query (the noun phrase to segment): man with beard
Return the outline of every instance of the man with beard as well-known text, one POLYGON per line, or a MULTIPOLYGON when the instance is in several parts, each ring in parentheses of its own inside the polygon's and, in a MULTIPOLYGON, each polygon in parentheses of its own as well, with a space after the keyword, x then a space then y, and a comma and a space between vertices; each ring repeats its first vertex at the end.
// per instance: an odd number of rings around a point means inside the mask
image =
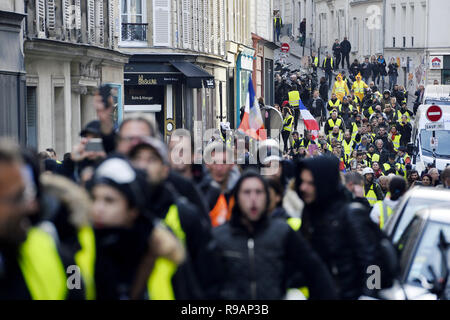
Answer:
POLYGON ((68 290, 67 283, 66 266, 61 257, 66 253, 58 250, 57 245, 52 236, 41 228, 31 225, 30 215, 36 211, 30 210, 29 204, 36 192, 36 188, 32 183, 33 179, 30 168, 25 165, 21 156, 19 146, 8 140, 0 140, 0 147, 0 277, 0 300, 59 300, 70 299, 75 290, 68 290))
POLYGON ((356 299, 367 290, 366 280, 368 276, 366 270, 374 261, 376 245, 370 240, 368 231, 362 217, 367 210, 360 204, 351 204, 345 192, 345 188, 340 181, 339 161, 332 157, 322 156, 301 161, 298 165, 298 174, 295 181, 296 190, 305 204, 302 216, 302 225, 300 231, 311 244, 325 263, 336 281, 341 299, 356 299))

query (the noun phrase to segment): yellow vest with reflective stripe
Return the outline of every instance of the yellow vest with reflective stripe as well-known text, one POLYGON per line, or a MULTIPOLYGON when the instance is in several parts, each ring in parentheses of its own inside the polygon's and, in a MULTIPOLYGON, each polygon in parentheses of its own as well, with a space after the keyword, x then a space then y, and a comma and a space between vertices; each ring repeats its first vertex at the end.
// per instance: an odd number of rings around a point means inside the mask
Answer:
POLYGON ((28 233, 27 238, 24 243, 20 246, 18 260, 20 268, 31 297, 34 300, 63 300, 67 298, 68 291, 67 286, 67 277, 66 272, 53 239, 48 233, 38 228, 31 228, 28 233))
POLYGON ((380 155, 376 153, 375 153, 372 155, 369 154, 371 153, 366 153, 367 157, 370 159, 370 163, 377 162, 379 162, 380 158, 380 155))
POLYGON ((291 115, 288 115, 283 121, 283 130, 286 131, 292 131, 293 126, 293 122, 292 120, 290 124, 288 124, 289 122, 289 120, 295 118, 291 115))
POLYGON ((78 232, 78 240, 82 248, 75 254, 75 263, 79 266, 86 288, 85 292, 86 296, 86 300, 95 300, 96 296, 95 279, 95 258, 96 254, 95 243, 95 237, 93 229, 89 225, 81 228, 78 232))
POLYGON ((318 65, 318 57, 312 57, 311 55, 311 59, 314 66, 317 67, 318 65))
POLYGON ((366 191, 365 189, 365 196, 368 201, 372 207, 377 201, 378 201, 377 196, 374 190, 374 185, 372 182, 370 189, 366 191))
POLYGON ((333 135, 332 131, 328 136, 328 138, 331 144, 331 139, 334 138, 336 138, 338 142, 341 142, 343 139, 343 135, 341 131, 339 131, 339 133, 337 137, 333 135))
POLYGON ((379 219, 379 225, 380 229, 384 229, 383 228, 388 219, 392 214, 393 213, 393 209, 386 204, 385 202, 380 200, 380 201, 376 202, 379 203, 380 216, 379 219))
POLYGON ((352 124, 352 138, 353 140, 356 139, 356 136, 358 132, 358 127, 356 123, 354 121, 352 124))
POLYGON ((290 91, 288 94, 289 100, 289 104, 292 106, 299 106, 300 94, 298 90, 294 90, 296 91, 290 91))
MULTIPOLYGON (((151 274, 147 283, 149 299, 154 300, 175 300, 175 296, 172 284, 172 278, 177 270, 177 265, 168 259, 159 257, 156 260, 151 274)), ((182 228, 177 205, 173 204, 170 207, 163 221, 173 232, 178 239, 184 244, 186 238, 184 230, 182 228)))

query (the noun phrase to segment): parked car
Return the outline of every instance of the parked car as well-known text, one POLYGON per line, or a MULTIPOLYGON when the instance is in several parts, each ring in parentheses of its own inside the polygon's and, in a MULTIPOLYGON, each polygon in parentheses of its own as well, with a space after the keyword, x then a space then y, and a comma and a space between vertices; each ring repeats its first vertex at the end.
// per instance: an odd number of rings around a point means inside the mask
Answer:
MULTIPOLYGON (((395 245, 398 252, 398 261, 392 262, 397 265, 398 273, 397 279, 391 288, 380 291, 376 300, 446 300, 450 299, 450 286, 448 279, 450 257, 448 253, 450 246, 450 207, 441 204, 440 206, 428 207, 417 212, 402 234, 399 240, 395 245)), ((372 300, 375 298, 362 296, 360 300, 372 300)))
POLYGON ((411 221, 415 213, 421 209, 429 207, 437 204, 444 203, 450 208, 450 190, 437 188, 416 186, 410 190, 404 195, 395 209, 395 211, 389 219, 383 229, 394 244, 399 240, 405 229, 411 221))

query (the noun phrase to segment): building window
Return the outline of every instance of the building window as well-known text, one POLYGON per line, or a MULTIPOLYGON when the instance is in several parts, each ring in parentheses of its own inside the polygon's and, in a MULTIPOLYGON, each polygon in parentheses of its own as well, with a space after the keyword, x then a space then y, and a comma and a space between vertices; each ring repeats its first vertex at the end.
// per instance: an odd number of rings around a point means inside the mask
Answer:
POLYGON ((32 86, 27 86, 26 107, 26 139, 28 147, 36 148, 38 147, 37 142, 37 102, 36 87, 32 86))
POLYGON ((393 37, 393 43, 392 45, 395 49, 395 37, 393 37))
POLYGON ((138 41, 147 42, 147 36, 148 24, 146 23, 145 6, 145 0, 121 0, 121 41, 138 41))
POLYGON ((406 47, 406 38, 404 35, 403 40, 403 47, 406 47))
POLYGON ((411 46, 414 47, 414 36, 412 36, 411 39, 411 46))

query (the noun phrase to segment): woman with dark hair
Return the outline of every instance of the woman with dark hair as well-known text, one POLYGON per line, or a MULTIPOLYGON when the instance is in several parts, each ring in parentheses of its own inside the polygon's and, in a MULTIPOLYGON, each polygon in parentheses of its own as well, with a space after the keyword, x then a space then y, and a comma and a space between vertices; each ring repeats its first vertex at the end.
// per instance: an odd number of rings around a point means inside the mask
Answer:
POLYGON ((330 275, 322 262, 301 236, 297 233, 282 219, 270 219, 269 214, 270 194, 268 185, 261 175, 252 171, 245 171, 237 183, 234 190, 235 203, 230 221, 225 224, 214 229, 214 237, 218 247, 218 252, 223 269, 220 273, 223 277, 220 288, 220 299, 245 300, 251 299, 266 300, 283 299, 288 288, 285 281, 299 272, 303 274, 304 284, 297 283, 299 287, 304 285, 308 287, 311 299, 331 299, 336 298, 336 292, 330 275))

